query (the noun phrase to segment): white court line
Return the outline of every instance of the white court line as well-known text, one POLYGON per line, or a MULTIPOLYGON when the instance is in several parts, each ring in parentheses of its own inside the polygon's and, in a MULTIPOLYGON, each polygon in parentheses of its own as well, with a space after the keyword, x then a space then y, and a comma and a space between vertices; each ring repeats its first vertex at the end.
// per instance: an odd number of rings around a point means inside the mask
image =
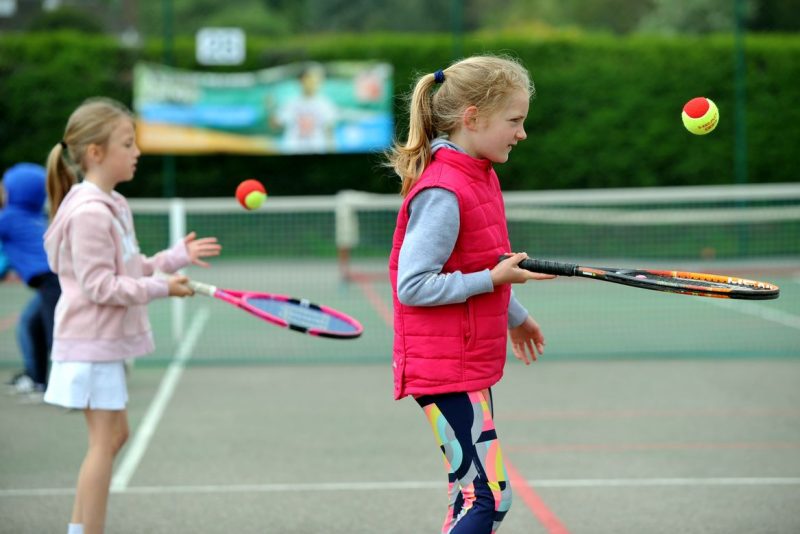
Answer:
POLYGON ((800 316, 789 313, 760 304, 753 302, 747 302, 739 301, 734 303, 726 300, 711 298, 703 301, 727 309, 736 311, 743 314, 755 316, 765 320, 791 327, 800 330, 800 316))
POLYGON ((210 315, 208 308, 201 308, 195 315, 188 331, 161 381, 158 391, 148 407, 147 411, 111 481, 110 492, 119 493, 123 492, 128 488, 128 484, 144 454, 183 372, 186 363, 190 358, 196 343, 210 315))
MULTIPOLYGON (((116 492, 120 494, 155 495, 170 494, 221 494, 244 493, 278 493, 320 491, 331 492, 358 491, 384 491, 442 489, 446 484, 441 481, 397 481, 393 482, 362 482, 271 484, 173 486, 141 486, 125 487, 116 492)), ((800 477, 723 477, 721 478, 650 478, 598 479, 560 479, 526 480, 530 486, 536 488, 595 488, 612 487, 616 488, 637 487, 694 487, 717 486, 800 486, 800 477)), ((0 489, 0 498, 12 497, 68 496, 74 494, 74 488, 0 489)))

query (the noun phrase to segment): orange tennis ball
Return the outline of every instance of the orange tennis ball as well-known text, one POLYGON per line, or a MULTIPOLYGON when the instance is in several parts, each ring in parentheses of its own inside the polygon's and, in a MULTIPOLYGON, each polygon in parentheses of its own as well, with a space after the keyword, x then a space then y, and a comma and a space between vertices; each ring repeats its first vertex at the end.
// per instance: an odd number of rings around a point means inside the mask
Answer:
POLYGON ((704 97, 698 97, 692 99, 684 105, 682 113, 682 118, 684 125, 689 132, 696 135, 704 135, 709 133, 715 129, 719 120, 719 115, 718 108, 712 100, 704 97))
POLYGON ((257 180, 251 178, 240 183, 236 190, 236 197, 239 203, 247 210, 253 210, 258 208, 263 204, 267 197, 267 193, 265 187, 257 180))

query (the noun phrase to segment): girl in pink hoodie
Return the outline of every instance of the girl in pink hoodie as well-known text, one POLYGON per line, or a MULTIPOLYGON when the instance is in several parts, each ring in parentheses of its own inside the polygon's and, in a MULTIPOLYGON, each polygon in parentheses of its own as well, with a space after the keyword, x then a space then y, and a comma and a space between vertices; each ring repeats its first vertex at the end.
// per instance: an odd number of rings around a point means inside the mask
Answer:
POLYGON ((511 489, 493 420, 494 412, 491 388, 503 375, 509 335, 514 356, 528 364, 544 351, 544 338, 538 324, 511 294, 510 284, 553 277, 527 272, 516 266, 527 255, 521 252, 498 264, 498 257, 510 251, 503 199, 493 164, 506 162, 513 147, 527 136, 523 125, 534 89, 526 69, 511 59, 480 55, 459 61, 446 69, 420 77, 411 98, 408 142, 394 146, 389 162, 402 180, 403 203, 398 216, 389 266, 394 300, 394 337, 393 362, 395 399, 411 394, 429 419, 448 471, 449 505, 441 531, 445 534, 487 534, 496 532, 511 505, 511 489))
POLYGON ((58 275, 63 294, 57 304, 52 358, 53 364, 45 398, 47 403, 83 410, 88 428, 89 446, 79 474, 68 534, 94 534, 103 532, 113 461, 128 436, 127 401, 124 361, 150 353, 155 346, 145 306, 153 299, 170 296, 185 297, 193 294, 184 276, 173 275, 168 278, 153 276, 157 271, 173 273, 189 264, 208 266, 200 258, 219 255, 220 247, 215 238, 198 239, 191 233, 174 246, 151 257, 139 253, 131 212, 126 199, 114 190, 117 185, 133 178, 140 152, 136 144, 133 115, 120 103, 104 98, 86 100, 70 117, 63 138, 51 151, 47 163, 47 183, 53 220, 44 238, 50 268, 58 275))

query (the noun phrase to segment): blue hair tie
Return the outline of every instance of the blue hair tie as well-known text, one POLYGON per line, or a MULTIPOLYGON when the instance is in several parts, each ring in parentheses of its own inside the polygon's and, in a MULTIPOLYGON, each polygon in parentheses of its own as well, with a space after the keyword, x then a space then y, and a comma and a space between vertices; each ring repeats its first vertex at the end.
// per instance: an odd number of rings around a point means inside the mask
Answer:
POLYGON ((434 74, 434 79, 435 83, 440 84, 444 82, 445 78, 443 71, 440 69, 441 70, 437 70, 434 74))

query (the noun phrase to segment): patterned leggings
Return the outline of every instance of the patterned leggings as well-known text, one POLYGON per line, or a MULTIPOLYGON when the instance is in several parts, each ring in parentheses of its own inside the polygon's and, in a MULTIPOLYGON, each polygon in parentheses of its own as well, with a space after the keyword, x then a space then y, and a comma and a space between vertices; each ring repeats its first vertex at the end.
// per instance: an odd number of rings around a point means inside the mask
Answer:
POLYGON ((476 392, 421 396, 415 399, 425 411, 443 455, 448 476, 449 506, 442 529, 442 534, 488 534, 496 532, 511 504, 511 491, 493 421, 491 389, 476 392))

